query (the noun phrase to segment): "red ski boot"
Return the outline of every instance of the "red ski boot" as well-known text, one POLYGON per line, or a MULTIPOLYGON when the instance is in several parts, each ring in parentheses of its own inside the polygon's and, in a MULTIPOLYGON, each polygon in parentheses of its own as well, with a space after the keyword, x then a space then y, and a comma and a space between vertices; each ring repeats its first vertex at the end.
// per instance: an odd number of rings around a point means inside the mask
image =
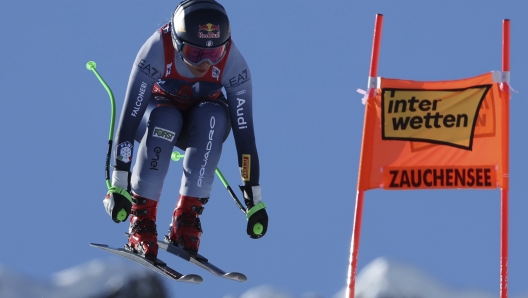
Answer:
POLYGON ((171 225, 169 231, 169 239, 172 244, 179 246, 188 252, 194 254, 198 252, 202 230, 200 220, 198 217, 202 213, 204 208, 203 205, 206 204, 209 198, 199 198, 180 195, 178 203, 174 211, 171 225))
POLYGON ((152 260, 156 260, 158 252, 156 222, 157 202, 149 199, 138 196, 134 194, 133 197, 133 201, 132 210, 130 216, 130 223, 128 244, 124 247, 144 257, 152 260))

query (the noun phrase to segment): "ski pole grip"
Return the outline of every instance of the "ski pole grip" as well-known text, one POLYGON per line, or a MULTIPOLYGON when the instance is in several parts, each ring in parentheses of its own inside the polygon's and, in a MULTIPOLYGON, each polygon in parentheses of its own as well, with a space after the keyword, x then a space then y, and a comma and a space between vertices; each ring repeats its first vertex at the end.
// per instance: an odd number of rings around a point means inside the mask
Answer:
POLYGON ((261 235, 263 231, 263 225, 259 222, 257 222, 253 227, 253 233, 257 235, 261 235))
POLYGON ((127 213, 125 209, 123 208, 118 212, 117 217, 117 219, 122 222, 127 218, 127 213))
MULTIPOLYGON (((113 193, 118 194, 122 196, 126 199, 132 204, 133 202, 132 198, 128 191, 120 187, 116 186, 112 186, 108 191, 108 193, 113 193)), ((119 221, 117 222, 121 222, 125 221, 128 216, 128 213, 125 208, 123 208, 117 212, 116 219, 119 221)))

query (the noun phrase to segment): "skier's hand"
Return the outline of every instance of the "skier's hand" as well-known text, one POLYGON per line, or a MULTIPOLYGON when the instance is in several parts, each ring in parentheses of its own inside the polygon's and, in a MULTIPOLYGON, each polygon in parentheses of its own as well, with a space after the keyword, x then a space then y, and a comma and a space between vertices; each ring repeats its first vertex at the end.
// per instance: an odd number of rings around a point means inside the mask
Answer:
POLYGON ((243 192, 244 198, 247 208, 246 214, 248 222, 246 231, 249 236, 254 239, 257 239, 262 237, 266 234, 268 225, 268 216, 266 210, 266 206, 261 200, 261 189, 259 185, 255 186, 240 186, 241 191, 243 192))
POLYGON ((103 201, 104 206, 106 211, 116 223, 122 222, 126 220, 131 211, 132 203, 132 199, 130 194, 127 189, 129 189, 129 171, 114 171, 112 179, 112 187, 108 191, 103 201))
POLYGON ((267 231, 268 221, 268 216, 265 207, 266 207, 263 202, 260 202, 259 205, 254 206, 249 210, 247 214, 248 216, 247 233, 251 238, 256 239, 263 237, 267 231), (250 214, 255 208, 258 209, 255 213, 250 214))

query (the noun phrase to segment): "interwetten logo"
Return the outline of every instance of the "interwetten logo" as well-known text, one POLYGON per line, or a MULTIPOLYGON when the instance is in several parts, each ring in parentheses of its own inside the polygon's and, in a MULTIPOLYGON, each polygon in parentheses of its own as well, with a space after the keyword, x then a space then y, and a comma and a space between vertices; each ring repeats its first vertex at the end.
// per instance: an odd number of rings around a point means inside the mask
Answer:
POLYGON ((170 142, 172 142, 175 136, 175 132, 163 128, 157 127, 155 127, 153 131, 153 132, 152 136, 164 139, 170 142))
POLYGON ((468 150, 472 149, 475 126, 477 122, 479 110, 491 85, 485 85, 453 90, 417 90, 395 89, 382 89, 382 139, 387 140, 415 141, 447 145, 468 150))

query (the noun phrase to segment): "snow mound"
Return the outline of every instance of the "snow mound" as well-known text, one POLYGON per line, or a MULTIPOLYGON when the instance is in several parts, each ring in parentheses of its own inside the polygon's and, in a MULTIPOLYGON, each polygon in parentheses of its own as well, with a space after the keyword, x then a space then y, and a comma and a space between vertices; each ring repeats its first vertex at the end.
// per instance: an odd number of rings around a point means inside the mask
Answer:
POLYGON ((407 264, 400 263, 382 258, 377 258, 360 271, 357 277, 355 294, 355 298, 443 298, 447 297, 454 298, 492 298, 496 296, 482 291, 474 290, 456 290, 443 285, 419 270, 407 264))
POLYGON ((49 281, 37 281, 30 278, 24 277, 10 271, 6 268, 0 267, 0 298, 69 298, 73 297, 86 298, 122 297, 133 298, 163 298, 168 297, 167 291, 163 283, 156 273, 150 271, 137 265, 114 261, 95 260, 84 264, 55 273, 49 281))

